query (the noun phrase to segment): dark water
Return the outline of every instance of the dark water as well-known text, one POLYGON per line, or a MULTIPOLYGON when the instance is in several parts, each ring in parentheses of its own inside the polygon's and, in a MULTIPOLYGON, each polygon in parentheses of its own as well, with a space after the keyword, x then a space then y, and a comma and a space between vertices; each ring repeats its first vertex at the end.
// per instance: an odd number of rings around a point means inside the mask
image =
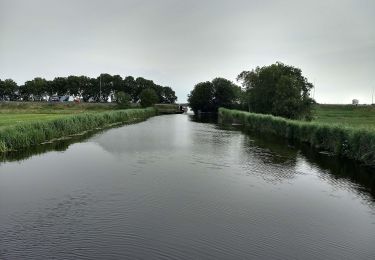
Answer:
POLYGON ((0 259, 363 259, 375 259, 375 172, 331 156, 314 152, 305 147, 293 147, 284 142, 267 137, 249 136, 237 130, 221 129, 218 125, 195 122, 187 115, 173 115, 153 118, 145 122, 108 130, 71 145, 68 141, 57 144, 48 145, 18 154, 4 156, 0 165, 0 259))

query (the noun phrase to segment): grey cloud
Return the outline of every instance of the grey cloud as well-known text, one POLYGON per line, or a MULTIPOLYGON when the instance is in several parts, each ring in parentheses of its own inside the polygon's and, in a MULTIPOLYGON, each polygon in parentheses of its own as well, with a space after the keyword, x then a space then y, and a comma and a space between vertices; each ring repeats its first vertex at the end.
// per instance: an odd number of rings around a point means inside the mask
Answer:
POLYGON ((262 1, 237 0, 231 1, 130 0, 126 1, 44 0, 0 0, 0 78, 12 78, 21 83, 36 76, 49 78, 73 74, 95 76, 102 72, 124 75, 144 76, 164 85, 169 85, 175 89, 180 101, 186 101, 186 96, 197 82, 221 76, 234 80, 241 71, 280 61, 300 67, 309 80, 317 82, 316 97, 319 102, 334 103, 348 103, 353 97, 369 104, 372 89, 375 85, 373 73, 375 66, 375 2, 366 0, 306 1, 289 0, 283 1, 270 0, 262 1))

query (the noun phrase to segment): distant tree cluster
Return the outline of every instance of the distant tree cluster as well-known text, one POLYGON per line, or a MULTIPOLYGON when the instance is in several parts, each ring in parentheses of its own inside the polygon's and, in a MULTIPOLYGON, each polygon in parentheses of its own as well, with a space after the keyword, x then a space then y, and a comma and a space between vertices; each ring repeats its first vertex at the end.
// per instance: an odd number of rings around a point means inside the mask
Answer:
POLYGON ((141 93, 145 90, 155 93, 156 99, 156 103, 174 103, 177 99, 174 91, 170 87, 157 85, 153 81, 141 77, 135 78, 131 76, 123 78, 118 75, 102 74, 96 78, 92 78, 85 76, 79 76, 57 77, 52 80, 48 80, 38 77, 30 81, 26 81, 24 85, 18 86, 12 79, 0 80, 0 100, 9 100, 14 101, 18 100, 33 101, 40 101, 44 100, 49 96, 76 96, 86 102, 90 101, 97 102, 107 102, 110 96, 115 101, 118 92, 123 92, 126 96, 120 94, 121 98, 136 103, 141 101, 141 93))
POLYGON ((215 79, 211 82, 204 82, 196 84, 188 97, 188 101, 194 112, 216 112, 219 107, 234 108, 246 110, 257 113, 270 114, 292 119, 302 119, 311 120, 312 105, 316 102, 310 96, 310 91, 313 87, 302 74, 301 69, 278 62, 269 66, 259 67, 250 71, 243 71, 238 76, 236 80, 242 84, 242 89, 226 79, 220 78, 215 79))

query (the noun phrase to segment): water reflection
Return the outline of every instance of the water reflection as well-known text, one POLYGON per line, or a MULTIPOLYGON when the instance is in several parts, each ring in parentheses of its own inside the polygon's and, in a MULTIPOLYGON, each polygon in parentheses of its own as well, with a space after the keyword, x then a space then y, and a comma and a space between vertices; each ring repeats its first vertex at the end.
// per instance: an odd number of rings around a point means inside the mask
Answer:
MULTIPOLYGON (((312 148, 306 145, 300 145, 296 147, 298 147, 306 160, 311 164, 325 170, 329 175, 329 180, 334 183, 339 184, 344 181, 353 183, 352 188, 357 190, 359 194, 370 194, 373 201, 375 201, 375 169, 361 165, 351 160, 340 158, 336 156, 332 156, 322 153, 318 152, 312 148)), ((322 173, 321 177, 324 179, 327 179, 326 175, 322 173)))
MULTIPOLYGON (((292 179, 297 172, 288 169, 296 167, 298 161, 306 161, 308 165, 313 166, 321 170, 324 170, 320 177, 325 180, 330 182, 335 185, 340 185, 343 181, 346 185, 348 180, 354 184, 349 186, 359 194, 370 195, 371 199, 375 202, 375 169, 370 167, 364 166, 352 160, 331 155, 332 154, 320 152, 308 145, 294 142, 272 135, 265 135, 258 133, 252 132, 240 125, 219 125, 220 129, 232 131, 242 131, 245 135, 245 139, 243 143, 243 148, 247 153, 247 157, 243 158, 249 165, 254 175, 254 168, 259 162, 266 164, 273 169, 268 172, 261 172, 260 175, 266 180, 270 182, 275 182, 292 179)), ((195 122, 216 124, 217 120, 217 115, 202 115, 200 116, 191 116, 191 120, 195 122)))
MULTIPOLYGON (((214 113, 203 113, 198 115, 192 114, 188 115, 191 121, 198 123, 207 123, 216 124, 218 121, 218 114, 214 113)), ((226 126, 222 126, 220 127, 224 127, 226 126)))
MULTIPOLYGON (((104 132, 109 129, 105 128, 101 129, 96 129, 91 131, 87 131, 81 134, 74 135, 59 139, 51 142, 47 142, 43 144, 37 145, 32 146, 27 148, 15 151, 11 151, 3 153, 0 153, 0 163, 19 161, 25 160, 31 157, 53 151, 63 152, 67 150, 71 144, 83 142, 94 136, 104 132)), ((113 129, 120 128, 125 125, 117 125, 111 128, 113 129)))
MULTIPOLYGON (((272 164, 276 165, 276 171, 278 165, 285 167, 295 167, 298 161, 306 161, 308 165, 318 169, 321 172, 320 177, 325 180, 330 182, 335 185, 340 186, 344 182, 346 186, 348 181, 354 184, 349 186, 360 195, 363 194, 370 197, 375 202, 375 169, 370 167, 364 166, 352 160, 338 157, 328 153, 320 152, 308 145, 294 142, 272 135, 264 135, 247 130, 240 126, 230 126, 226 125, 222 129, 235 129, 246 134, 247 140, 244 149, 248 151, 250 156, 254 156, 266 164, 272 164)), ((279 180, 294 178, 290 173, 294 171, 283 171, 274 177, 279 180)), ((265 178, 269 178, 273 174, 267 174, 265 178)))
POLYGON ((20 161, 25 160, 31 157, 36 155, 40 155, 52 151, 57 151, 62 152, 66 150, 71 144, 83 141, 92 136, 94 134, 93 133, 77 136, 66 138, 62 140, 52 142, 34 146, 25 149, 3 153, 0 153, 0 166, 2 162, 7 162, 20 161))
MULTIPOLYGON (((158 117, 160 124, 150 130, 148 123, 141 129, 132 125, 128 125, 128 136, 121 136, 121 125, 113 129, 110 136, 106 135, 94 139, 104 150, 116 154, 137 150, 137 152, 162 149, 167 150, 177 146, 186 147, 188 142, 205 143, 211 145, 212 151, 225 147, 227 154, 234 153, 238 156, 238 147, 229 147, 224 144, 233 143, 231 132, 242 131, 245 135, 236 137, 244 139, 237 141, 242 144, 242 149, 248 154, 241 159, 245 165, 252 169, 252 174, 256 173, 254 166, 260 163, 273 166, 272 171, 260 174, 268 181, 275 182, 293 178, 295 172, 288 170, 296 166, 298 159, 306 160, 310 164, 326 171, 320 177, 340 184, 340 180, 353 182, 353 187, 357 192, 371 195, 371 199, 375 201, 375 169, 363 166, 354 161, 319 152, 307 145, 294 143, 272 135, 264 135, 248 131, 241 126, 223 125, 216 125, 218 116, 214 114, 204 114, 197 116, 191 114, 187 116, 191 122, 204 125, 201 129, 197 126, 197 131, 206 133, 198 135, 190 132, 173 121, 167 119, 175 115, 158 117), (132 138, 143 130, 142 136, 159 135, 159 140, 150 142, 145 139, 139 140, 132 138), (212 130, 205 129, 204 124, 212 124, 217 126, 212 130), (161 134, 165 131, 163 126, 164 122, 168 124, 168 135, 161 134), (121 138, 132 139, 132 142, 121 142, 121 138), (123 143, 128 143, 125 150, 123 143), (214 129, 219 129, 227 131, 218 131, 214 129)), ((62 140, 35 146, 23 150, 5 153, 0 153, 0 163, 25 160, 36 155, 40 155, 52 151, 65 152, 71 144, 85 141, 107 130, 99 130, 86 133, 82 135, 72 136, 62 140)), ((211 163, 213 168, 226 165, 215 162, 211 163)), ((211 162, 200 162, 209 164, 211 162)))

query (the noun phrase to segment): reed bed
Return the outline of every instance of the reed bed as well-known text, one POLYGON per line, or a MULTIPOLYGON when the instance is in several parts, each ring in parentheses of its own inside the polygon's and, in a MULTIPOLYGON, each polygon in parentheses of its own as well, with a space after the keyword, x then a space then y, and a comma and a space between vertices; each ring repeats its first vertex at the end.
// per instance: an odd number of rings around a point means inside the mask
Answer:
POLYGON ((150 117, 155 116, 157 112, 154 108, 146 108, 144 109, 135 109, 119 110, 104 112, 69 115, 59 118, 46 121, 38 120, 40 121, 22 123, 0 129, 0 152, 4 152, 16 150, 50 141, 56 139, 72 135, 99 128, 107 127, 116 124, 120 124, 131 123, 145 120, 150 117))
POLYGON ((371 129, 348 127, 349 126, 304 121, 290 120, 284 118, 235 110, 219 108, 219 120, 223 123, 236 123, 243 124, 246 129, 257 132, 276 135, 293 140, 309 144, 317 149, 329 151, 335 153, 336 155, 356 160, 366 165, 375 167, 375 131, 371 129))

